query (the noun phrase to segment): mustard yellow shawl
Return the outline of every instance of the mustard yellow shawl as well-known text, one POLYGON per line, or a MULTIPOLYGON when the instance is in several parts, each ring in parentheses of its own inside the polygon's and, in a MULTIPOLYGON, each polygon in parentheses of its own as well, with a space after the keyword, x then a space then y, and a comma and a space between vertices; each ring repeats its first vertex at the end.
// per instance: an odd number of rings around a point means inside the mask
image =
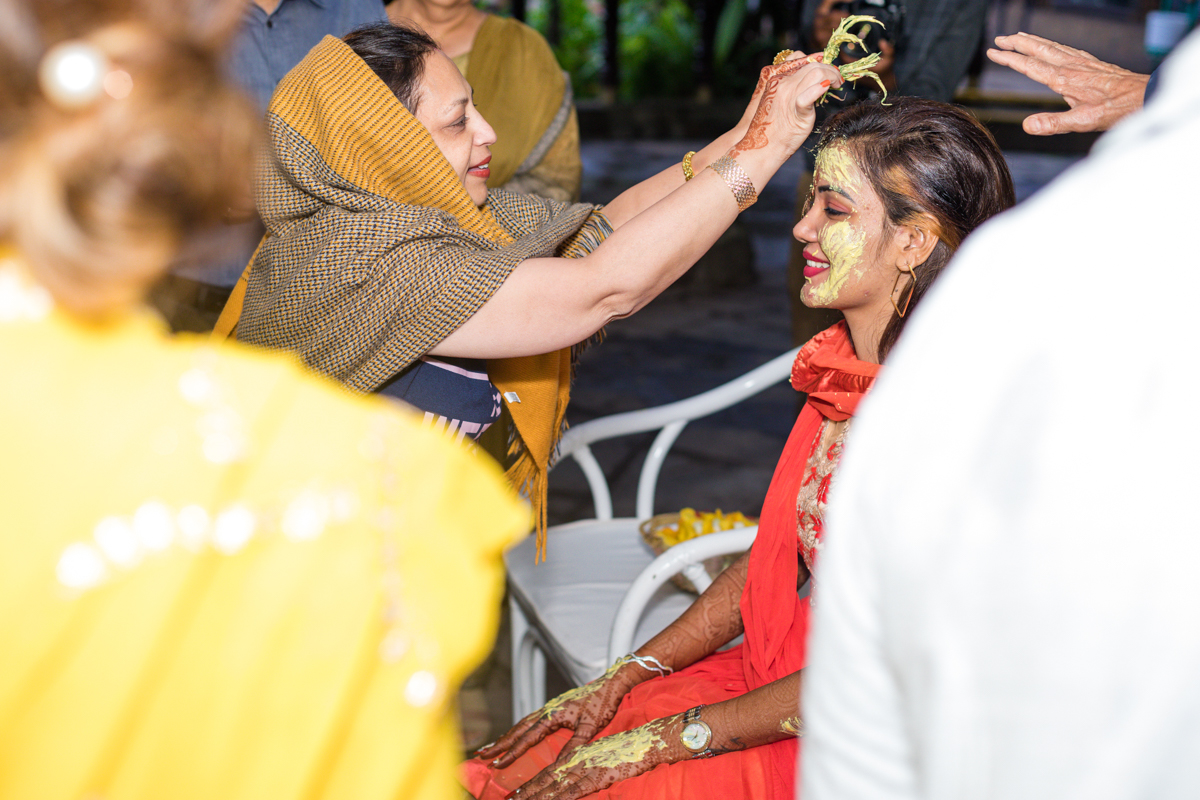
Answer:
MULTIPOLYGON (((258 177, 258 206, 268 231, 219 325, 218 334, 236 323, 240 341, 298 352, 308 365, 363 393, 378 388, 458 328, 486 302, 516 266, 527 258, 582 255, 594 248, 611 229, 596 208, 496 190, 482 209, 476 206, 422 124, 409 114, 382 81, 340 40, 327 36, 278 86, 267 113, 271 158, 258 177)), ((499 389, 520 399, 507 404, 517 429, 509 450, 516 459, 508 478, 533 501, 539 535, 545 530, 546 469, 564 422, 574 356, 569 348, 556 353, 489 362, 489 375, 499 389)))

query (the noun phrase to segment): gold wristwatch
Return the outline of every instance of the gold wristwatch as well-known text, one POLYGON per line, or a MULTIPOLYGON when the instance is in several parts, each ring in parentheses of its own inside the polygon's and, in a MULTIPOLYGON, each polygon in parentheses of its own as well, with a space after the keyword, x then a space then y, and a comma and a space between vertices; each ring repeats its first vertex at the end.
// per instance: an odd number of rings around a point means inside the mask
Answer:
POLYGON ((703 704, 689 710, 684 714, 683 721, 684 726, 680 735, 683 746, 696 758, 706 758, 711 757, 716 754, 709 748, 712 738, 712 731, 708 724, 700 720, 700 714, 703 704))

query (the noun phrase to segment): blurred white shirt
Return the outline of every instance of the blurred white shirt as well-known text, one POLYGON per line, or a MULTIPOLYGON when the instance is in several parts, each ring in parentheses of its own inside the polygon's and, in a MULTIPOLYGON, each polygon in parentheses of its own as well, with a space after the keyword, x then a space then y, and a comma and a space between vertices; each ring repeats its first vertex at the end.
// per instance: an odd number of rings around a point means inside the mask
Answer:
POLYGON ((1088 158, 1034 198, 973 235, 911 322, 855 423, 830 501, 803 708, 807 726, 801 769, 804 799, 1078 800, 1200 798, 1200 256, 1200 37, 1197 32, 1166 63, 1159 92, 1147 108, 1106 135, 1088 158))

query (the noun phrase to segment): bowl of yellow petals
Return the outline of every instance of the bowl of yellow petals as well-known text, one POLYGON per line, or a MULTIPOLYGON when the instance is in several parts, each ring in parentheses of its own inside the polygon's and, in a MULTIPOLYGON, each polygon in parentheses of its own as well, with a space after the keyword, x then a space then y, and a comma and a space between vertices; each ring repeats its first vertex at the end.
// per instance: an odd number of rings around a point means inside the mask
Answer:
MULTIPOLYGON (((713 512, 703 512, 690 508, 684 508, 680 512, 656 515, 640 524, 640 532, 643 539, 655 554, 659 555, 678 543, 715 532, 756 525, 757 518, 747 517, 740 512, 724 513, 719 509, 713 512)), ((703 563, 710 577, 714 579, 740 557, 741 552, 707 559, 703 563)), ((696 588, 688 578, 681 573, 671 577, 672 583, 684 591, 698 593, 696 588)))

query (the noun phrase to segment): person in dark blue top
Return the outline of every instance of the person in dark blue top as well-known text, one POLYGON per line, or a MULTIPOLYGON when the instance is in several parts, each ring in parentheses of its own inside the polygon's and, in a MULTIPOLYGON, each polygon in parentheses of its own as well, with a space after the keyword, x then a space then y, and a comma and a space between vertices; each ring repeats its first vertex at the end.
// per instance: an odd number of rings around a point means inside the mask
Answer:
POLYGON ((325 35, 343 36, 361 25, 386 19, 381 0, 255 0, 247 3, 240 29, 232 46, 229 67, 230 77, 248 92, 260 110, 265 111, 276 85, 325 35))
MULTIPOLYGON (((260 113, 264 113, 277 84, 325 35, 341 36, 362 25, 387 19, 381 0, 254 0, 246 2, 241 23, 231 46, 225 67, 228 78, 246 92, 260 113)), ((231 241, 230 252, 219 252, 217 258, 202 257, 196 262, 178 262, 170 268, 173 274, 211 288, 210 292, 224 296, 240 275, 263 233, 263 228, 248 197, 231 202, 230 228, 225 232, 231 241), (225 287, 222 293, 215 287, 225 287)))
POLYGON ((502 404, 501 393, 489 379, 486 361, 478 359, 424 356, 376 391, 381 394, 402 400, 423 411, 425 422, 445 432, 457 441, 478 439, 501 415, 502 404))

